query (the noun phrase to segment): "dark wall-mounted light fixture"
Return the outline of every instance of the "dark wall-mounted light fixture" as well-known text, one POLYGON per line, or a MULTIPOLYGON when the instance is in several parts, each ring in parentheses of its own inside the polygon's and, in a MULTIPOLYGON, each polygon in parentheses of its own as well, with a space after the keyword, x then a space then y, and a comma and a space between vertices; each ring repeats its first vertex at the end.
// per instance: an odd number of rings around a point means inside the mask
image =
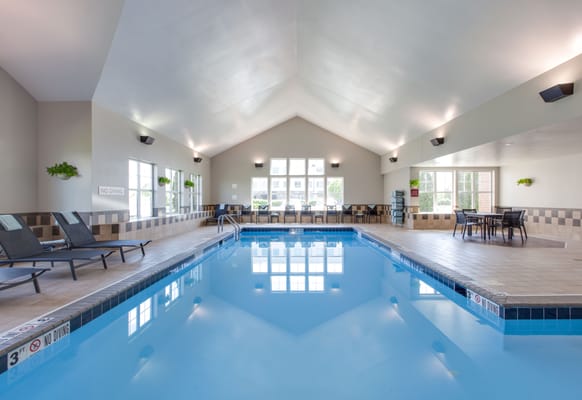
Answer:
POLYGON ((203 159, 200 157, 194 157, 193 160, 196 163, 201 163, 203 159))
POLYGON ((391 163, 394 163, 398 161, 398 158, 396 157, 390 157, 389 160, 391 163))
POLYGON ((574 87, 574 83, 562 83, 564 84, 559 84, 539 92, 540 95, 545 102, 553 102, 558 100, 562 98, 573 94, 574 87))
POLYGON ((255 168, 263 168, 264 164, 263 162, 255 162, 254 164, 255 168))
POLYGON ((340 164, 339 162, 333 162, 330 164, 332 168, 339 168, 340 164))
POLYGON ((153 144, 155 140, 156 139, 150 136, 144 135, 140 135, 140 142, 144 144, 149 145, 153 144))
POLYGON ((445 138, 443 137, 438 137, 430 140, 430 141, 433 146, 439 146, 445 143, 445 138))

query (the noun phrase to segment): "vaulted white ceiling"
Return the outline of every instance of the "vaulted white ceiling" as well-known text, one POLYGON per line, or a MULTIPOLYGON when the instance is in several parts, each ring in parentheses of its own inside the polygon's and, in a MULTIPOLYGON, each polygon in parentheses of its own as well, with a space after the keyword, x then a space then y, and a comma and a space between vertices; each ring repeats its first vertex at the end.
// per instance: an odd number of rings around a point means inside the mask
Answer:
POLYGON ((368 149, 382 155, 501 94, 582 52, 582 0, 404 0, 167 0, 36 0, 18 1, 0 0, 0 65, 39 100, 91 100, 210 156, 218 153, 293 116, 298 115, 368 149))

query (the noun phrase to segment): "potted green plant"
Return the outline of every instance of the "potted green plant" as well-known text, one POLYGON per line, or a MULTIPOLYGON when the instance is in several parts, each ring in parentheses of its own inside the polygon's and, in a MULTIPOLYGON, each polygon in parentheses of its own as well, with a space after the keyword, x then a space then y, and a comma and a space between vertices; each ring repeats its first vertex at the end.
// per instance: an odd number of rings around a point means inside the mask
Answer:
POLYGON ((158 182, 160 186, 163 186, 170 183, 171 181, 170 179, 164 176, 160 176, 159 178, 158 176, 158 182))
POLYGON ((48 174, 52 176, 56 176, 61 179, 66 180, 70 178, 76 176, 80 176, 76 167, 66 162, 62 162, 46 168, 48 174))
POLYGON ((184 183, 184 187, 187 188, 194 188, 195 185, 193 181, 189 180, 185 180, 184 183))
POLYGON ((409 182, 410 187, 413 188, 418 188, 419 184, 419 179, 411 179, 409 182))
POLYGON ((531 178, 521 178, 517 181, 517 185, 521 185, 523 184, 525 186, 531 186, 532 182, 533 184, 533 179, 531 178))

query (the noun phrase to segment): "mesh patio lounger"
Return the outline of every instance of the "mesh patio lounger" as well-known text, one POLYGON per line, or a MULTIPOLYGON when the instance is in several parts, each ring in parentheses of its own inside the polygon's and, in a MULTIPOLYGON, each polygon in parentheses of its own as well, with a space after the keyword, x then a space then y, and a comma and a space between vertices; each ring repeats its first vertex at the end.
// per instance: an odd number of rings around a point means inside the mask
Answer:
POLYGON ((7 257, 0 259, 0 264, 12 264, 23 262, 31 262, 34 264, 38 262, 51 262, 51 266, 56 262, 68 262, 73 279, 77 280, 75 269, 101 259, 104 268, 107 269, 107 264, 105 258, 112 253, 112 251, 100 250, 67 250, 45 251, 43 247, 30 228, 26 225, 21 217, 17 215, 8 214, 0 215, 0 243, 7 257), (87 260, 86 263, 75 265, 75 260, 87 260))
POLYGON ((123 262, 125 262, 125 252, 141 249, 142 255, 145 256, 144 246, 150 243, 152 240, 113 240, 97 241, 90 230, 85 224, 77 212, 52 212, 55 218, 67 237, 67 243, 70 248, 84 248, 97 249, 101 248, 118 249, 120 253, 123 262), (131 249, 124 252, 124 248, 129 248, 131 249))
POLYGON ((35 289, 36 293, 40 293, 40 287, 37 278, 45 272, 49 270, 48 268, 24 267, 18 267, 10 268, 4 267, 0 269, 0 290, 4 290, 22 284, 32 281, 35 289))
POLYGON ((226 203, 220 203, 215 206, 215 213, 213 216, 209 217, 205 220, 205 225, 207 225, 211 223, 217 224, 218 220, 221 215, 227 214, 227 208, 228 208, 226 203))

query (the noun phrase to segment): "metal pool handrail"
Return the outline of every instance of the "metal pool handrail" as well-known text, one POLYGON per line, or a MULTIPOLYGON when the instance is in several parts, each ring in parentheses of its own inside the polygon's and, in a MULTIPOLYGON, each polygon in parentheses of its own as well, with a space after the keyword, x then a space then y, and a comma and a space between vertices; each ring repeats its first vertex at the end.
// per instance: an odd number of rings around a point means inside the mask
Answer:
POLYGON ((217 227, 218 225, 218 231, 219 233, 223 231, 224 227, 224 221, 225 219, 233 226, 235 234, 235 240, 239 240, 240 239, 240 235, 241 229, 240 224, 229 214, 223 214, 218 217, 217 227))

